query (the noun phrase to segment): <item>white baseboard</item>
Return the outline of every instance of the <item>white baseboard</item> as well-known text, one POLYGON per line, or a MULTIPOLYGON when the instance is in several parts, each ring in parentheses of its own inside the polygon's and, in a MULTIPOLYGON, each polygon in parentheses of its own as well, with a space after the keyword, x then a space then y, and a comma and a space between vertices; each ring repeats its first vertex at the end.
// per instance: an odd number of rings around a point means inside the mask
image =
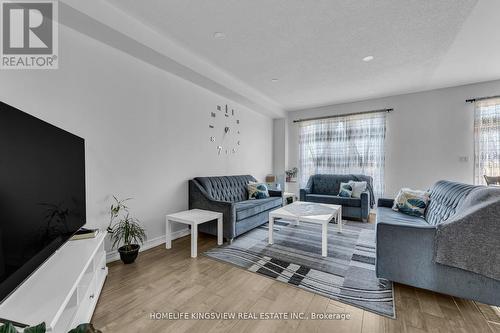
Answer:
MULTIPOLYGON (((165 243, 165 235, 146 240, 142 245, 140 249, 140 252, 144 251, 157 246, 165 243)), ((119 254, 117 250, 113 250, 106 253, 106 259, 107 263, 115 261, 120 259, 119 254)), ((190 228, 184 228, 173 233, 172 234, 172 239, 177 239, 186 236, 190 234, 190 228)))

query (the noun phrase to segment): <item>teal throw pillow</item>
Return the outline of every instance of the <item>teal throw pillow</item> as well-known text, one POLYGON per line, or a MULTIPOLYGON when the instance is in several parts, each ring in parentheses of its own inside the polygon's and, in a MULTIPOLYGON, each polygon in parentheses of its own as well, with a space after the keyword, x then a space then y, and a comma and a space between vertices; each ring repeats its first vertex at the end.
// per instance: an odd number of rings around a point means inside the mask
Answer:
POLYGON ((428 205, 429 199, 429 193, 425 191, 414 190, 407 188, 402 188, 397 195, 394 201, 393 210, 398 211, 405 214, 418 217, 425 217, 425 211, 428 205))
POLYGON ((342 183, 341 182, 338 196, 341 197, 351 198, 353 189, 352 186, 348 183, 342 183))
POLYGON ((260 183, 250 182, 247 186, 248 191, 249 195, 249 199, 262 199, 270 197, 267 186, 265 183, 260 183))

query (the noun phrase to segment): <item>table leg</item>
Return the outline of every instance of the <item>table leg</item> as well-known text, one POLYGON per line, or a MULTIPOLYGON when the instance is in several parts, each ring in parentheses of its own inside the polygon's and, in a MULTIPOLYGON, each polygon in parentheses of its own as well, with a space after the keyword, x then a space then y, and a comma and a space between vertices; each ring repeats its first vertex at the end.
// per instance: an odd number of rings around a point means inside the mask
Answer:
POLYGON ((168 218, 166 218, 166 240, 165 245, 166 249, 171 249, 172 245, 171 243, 172 239, 171 234, 171 220, 170 222, 168 218))
POLYGON ((339 230, 339 232, 342 232, 342 208, 341 206, 338 210, 337 222, 339 230))
POLYGON ((322 226, 322 255, 323 257, 327 257, 328 253, 328 248, 327 239, 328 233, 327 235, 328 227, 328 223, 323 223, 322 226))
POLYGON ((197 256, 197 247, 198 229, 198 225, 194 223, 192 223, 191 226, 191 256, 192 258, 196 258, 197 256))
POLYGON ((223 220, 222 218, 218 218, 217 223, 218 228, 217 233, 217 243, 218 245, 222 245, 223 243, 223 220))
POLYGON ((274 222, 274 218, 275 217, 269 216, 269 227, 268 242, 269 244, 273 244, 273 234, 274 222))

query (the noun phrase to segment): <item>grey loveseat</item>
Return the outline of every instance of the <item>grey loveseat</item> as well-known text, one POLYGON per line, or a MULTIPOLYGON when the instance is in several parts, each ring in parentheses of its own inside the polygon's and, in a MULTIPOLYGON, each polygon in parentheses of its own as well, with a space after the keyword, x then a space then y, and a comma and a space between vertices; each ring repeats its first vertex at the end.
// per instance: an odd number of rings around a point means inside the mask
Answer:
MULTIPOLYGON (((196 208, 219 212, 223 213, 223 237, 230 242, 236 237, 256 227, 268 222, 269 212, 283 205, 282 191, 269 191, 270 197, 263 199, 256 199, 248 200, 247 184, 251 181, 256 181, 256 179, 250 175, 240 175, 238 176, 204 177, 197 177, 189 181, 189 209, 196 208)), ((210 234, 216 235, 217 231, 216 221, 213 221, 199 225, 199 231, 210 234)))
POLYGON ((413 286, 500 306, 500 189, 469 185, 447 181, 438 181, 430 190, 430 200, 424 218, 411 216, 392 210, 393 200, 379 198, 376 219, 376 241, 377 245, 376 268, 377 277, 413 286))
POLYGON ((373 185, 373 180, 371 176, 354 175, 316 174, 310 177, 305 188, 300 189, 300 200, 303 201, 341 205, 342 207, 342 216, 345 218, 353 218, 365 221, 367 220, 370 212, 370 208, 374 206, 374 200, 372 187, 373 185), (347 183, 352 180, 355 181, 366 181, 368 185, 366 191, 361 194, 360 198, 347 198, 338 196, 341 182, 347 183))

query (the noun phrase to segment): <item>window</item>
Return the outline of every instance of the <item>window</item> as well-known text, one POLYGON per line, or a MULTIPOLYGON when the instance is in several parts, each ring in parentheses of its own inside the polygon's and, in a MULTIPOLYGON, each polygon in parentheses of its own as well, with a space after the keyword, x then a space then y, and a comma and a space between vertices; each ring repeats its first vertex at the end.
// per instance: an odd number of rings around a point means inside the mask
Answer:
POLYGON ((474 130, 475 142, 474 175, 474 180, 475 184, 485 184, 484 175, 489 176, 500 176, 500 98, 475 101, 474 130))
POLYGON ((300 184, 305 187, 310 176, 314 174, 326 173, 331 174, 364 174, 372 177, 374 182, 374 193, 378 198, 384 194, 384 177, 385 155, 384 144, 386 128, 386 112, 378 112, 355 115, 351 115, 325 119, 300 122, 299 136, 300 184))

